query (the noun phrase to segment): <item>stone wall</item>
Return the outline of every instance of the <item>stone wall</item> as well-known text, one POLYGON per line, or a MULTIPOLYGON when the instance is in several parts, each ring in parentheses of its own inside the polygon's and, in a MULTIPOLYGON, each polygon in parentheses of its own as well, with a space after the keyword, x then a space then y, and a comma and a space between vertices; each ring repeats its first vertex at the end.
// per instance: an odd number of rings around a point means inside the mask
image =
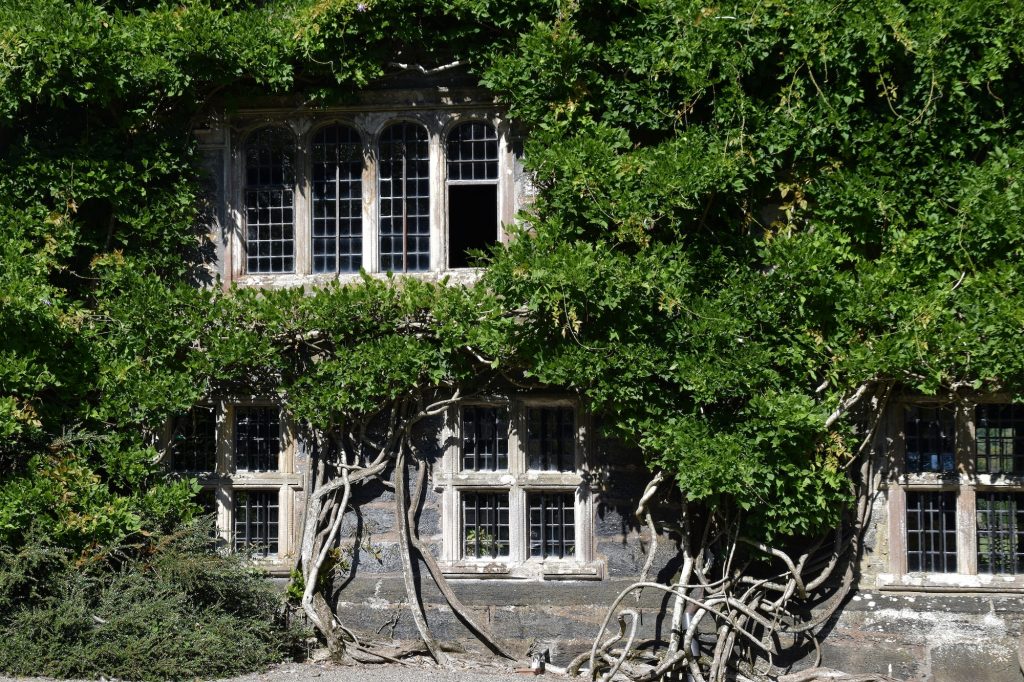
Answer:
MULTIPOLYGON (((538 641, 550 649, 554 662, 564 664, 575 654, 589 648, 613 599, 639 575, 650 546, 649 533, 633 518, 636 502, 650 476, 634 453, 623 452, 610 442, 601 442, 593 470, 595 550, 604 577, 599 580, 532 580, 501 578, 449 579, 452 588, 478 620, 490 626, 497 636, 507 640, 510 647, 524 655, 530 645, 538 641)), ((408 609, 394 527, 395 501, 393 492, 378 483, 359 490, 355 510, 341 527, 342 544, 351 560, 351 571, 337 583, 338 613, 345 624, 358 632, 405 639, 418 637, 408 609)), ((480 646, 468 629, 457 620, 434 585, 424 565, 419 564, 417 580, 423 596, 427 618, 438 637, 456 649, 478 650, 480 646)), ((441 494, 428 485, 419 520, 419 533, 438 558, 441 554, 441 494)), ((630 597, 629 605, 642 613, 642 632, 645 637, 662 638, 664 596, 649 591, 638 601, 630 597)), ((673 537, 663 536, 659 540, 652 577, 666 578, 677 569, 677 543, 673 537)))
MULTIPOLYGON (((885 491, 878 496, 866 537, 858 588, 823 631, 823 664, 851 672, 875 672, 914 682, 1016 682, 1024 680, 1016 657, 1024 607, 1021 597, 995 594, 938 594, 875 588, 876 577, 888 570, 885 491)), ((553 663, 562 665, 590 647, 614 598, 640 574, 650 539, 633 516, 636 501, 649 477, 636 455, 602 441, 595 465, 595 547, 605 570, 602 581, 518 580, 501 578, 453 579, 450 585, 471 612, 521 655, 535 642, 550 649, 553 663)), ((417 635, 407 604, 393 532, 394 496, 380 485, 362 491, 358 513, 346 522, 343 534, 350 546, 360 536, 362 547, 353 553, 352 572, 338 584, 338 610, 345 624, 364 634, 414 640, 417 635)), ((429 623, 440 639, 453 650, 480 651, 482 647, 450 611, 422 565, 418 575, 429 623)), ((641 636, 665 640, 667 599, 649 590, 638 601, 630 597, 628 605, 641 613, 641 636)), ((420 532, 439 557, 441 544, 440 495, 430 488, 420 518, 420 532)), ((665 580, 678 569, 676 540, 667 536, 660 538, 654 574, 665 580)), ((809 666, 814 650, 806 650, 792 665, 796 669, 809 666)))
POLYGON ((882 673, 913 682, 1017 682, 1024 680, 1017 657, 1024 607, 1019 597, 962 594, 948 595, 902 593, 862 590, 854 595, 828 630, 822 646, 826 665, 849 671, 882 673))
MULTIPOLYGON (((889 488, 885 483, 872 503, 872 517, 865 536, 855 592, 824 630, 824 664, 854 672, 878 672, 909 680, 960 680, 1022 682, 1017 656, 1024 606, 1021 598, 992 587, 972 592, 970 585, 951 585, 947 594, 895 582, 890 551, 889 488)), ((613 599, 639 575, 651 540, 632 514, 649 475, 635 453, 601 440, 592 461, 594 553, 602 579, 586 581, 496 578, 452 579, 453 589, 477 617, 523 652, 535 639, 549 646, 555 663, 565 663, 574 652, 589 648, 613 599)), ((407 609, 394 528, 394 495, 381 484, 358 488, 354 510, 342 528, 342 545, 348 549, 350 569, 339 581, 338 604, 343 621, 358 631, 411 639, 418 636, 407 609)), ((228 262, 232 232, 241 230, 236 207, 229 206, 232 193, 231 121, 211 120, 207 129, 197 130, 207 182, 203 220, 209 235, 203 244, 209 269, 196 273, 197 282, 210 286, 232 280, 228 262)), ((380 110, 476 109, 479 103, 471 82, 437 83, 432 91, 413 78, 395 82, 390 91, 377 92, 348 108, 373 116, 380 110)), ((478 647, 470 632, 454 618, 421 565, 419 579, 431 627, 451 646, 478 647)), ((441 493, 432 485, 428 486, 418 529, 437 557, 441 555, 442 539, 441 493)), ((517 208, 529 204, 535 191, 522 165, 519 133, 509 135, 514 146, 510 206, 517 208)), ((664 638, 663 596, 649 591, 634 606, 642 615, 642 636, 664 638)), ((660 537, 654 575, 666 582, 678 568, 675 539, 660 537)), ((249 117, 294 121, 294 107, 288 102, 268 102, 266 117, 260 108, 249 111, 249 117)), ((436 461, 440 455, 436 422, 421 433, 420 453, 436 461)), ((877 466, 887 466, 894 433, 891 423, 876 443, 877 466)), ((304 492, 296 492, 292 526, 300 528, 304 492)), ((313 281, 283 280, 262 285, 309 284, 313 281)), ((303 470, 305 455, 300 449, 295 462, 303 470)))

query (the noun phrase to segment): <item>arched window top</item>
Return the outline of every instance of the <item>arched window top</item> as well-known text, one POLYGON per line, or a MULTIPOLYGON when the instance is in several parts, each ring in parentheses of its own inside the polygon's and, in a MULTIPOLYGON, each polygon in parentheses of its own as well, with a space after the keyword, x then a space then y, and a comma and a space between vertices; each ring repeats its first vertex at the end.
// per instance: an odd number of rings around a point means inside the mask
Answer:
POLYGON ((488 123, 481 121, 471 121, 457 126, 450 133, 447 140, 448 181, 496 181, 498 177, 498 137, 495 128, 488 123))
POLYGON ((363 162, 361 138, 356 130, 340 124, 331 124, 315 131, 311 147, 311 249, 313 273, 357 272, 362 265, 362 182, 363 162))
POLYGON ((287 129, 276 126, 268 126, 252 132, 246 139, 245 147, 246 171, 246 184, 250 187, 278 187, 294 184, 294 137, 287 129))
POLYGON ((312 140, 312 163, 362 163, 362 140, 358 131, 349 126, 341 124, 331 124, 317 129, 312 140))
POLYGON ((399 122, 390 125, 383 130, 379 139, 380 156, 382 160, 402 158, 424 160, 428 159, 428 138, 426 129, 422 125, 411 122, 399 122))

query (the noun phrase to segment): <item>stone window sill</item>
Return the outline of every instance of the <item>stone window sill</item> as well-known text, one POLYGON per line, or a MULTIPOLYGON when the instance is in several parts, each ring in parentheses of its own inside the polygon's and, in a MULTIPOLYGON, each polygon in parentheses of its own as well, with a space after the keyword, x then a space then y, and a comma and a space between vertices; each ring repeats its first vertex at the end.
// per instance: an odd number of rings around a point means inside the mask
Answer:
POLYGON ((447 576, 453 578, 478 578, 501 577, 509 577, 510 567, 508 564, 500 562, 478 562, 464 561, 462 562, 453 562, 442 565, 442 572, 447 576))
POLYGON ((603 564, 599 562, 587 562, 560 560, 541 561, 537 560, 530 560, 522 564, 514 565, 503 562, 463 561, 451 562, 442 565, 442 571, 448 578, 493 578, 516 579, 570 580, 601 580, 603 576, 603 564))
POLYGON ((880 574, 876 579, 876 588, 885 591, 895 591, 971 593, 1024 593, 1024 576, 1014 575, 997 575, 987 574, 971 575, 961 574, 909 573, 901 576, 890 574, 880 574))

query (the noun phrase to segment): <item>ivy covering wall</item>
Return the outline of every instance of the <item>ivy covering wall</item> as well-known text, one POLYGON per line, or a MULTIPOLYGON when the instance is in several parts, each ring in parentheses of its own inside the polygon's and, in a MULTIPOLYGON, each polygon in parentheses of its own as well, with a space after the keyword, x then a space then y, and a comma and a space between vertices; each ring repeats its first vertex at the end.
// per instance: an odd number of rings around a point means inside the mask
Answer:
POLYGON ((325 431, 407 395, 500 379, 569 389, 586 399, 614 435, 640 447, 650 467, 665 472, 691 501, 739 510, 748 533, 766 539, 810 534, 835 525, 850 496, 853 424, 828 417, 861 386, 878 382, 926 394, 995 389, 1018 395, 1024 373, 1024 225, 1022 221, 1022 7, 999 2, 780 2, 504 1, 77 2, 5 0, 0 11, 0 542, 14 550, 33 542, 83 562, 113 546, 140 547, 194 515, 194 483, 164 477, 154 435, 165 421, 207 395, 231 389, 278 395, 293 417, 325 431), (211 112, 226 112, 256 96, 281 95, 304 107, 341 102, 406 64, 432 68, 455 62, 477 77, 527 134, 525 157, 540 192, 510 247, 495 252, 483 281, 471 288, 390 280, 312 291, 256 292, 197 288, 190 276, 212 253, 201 223, 200 176, 192 129, 211 112))

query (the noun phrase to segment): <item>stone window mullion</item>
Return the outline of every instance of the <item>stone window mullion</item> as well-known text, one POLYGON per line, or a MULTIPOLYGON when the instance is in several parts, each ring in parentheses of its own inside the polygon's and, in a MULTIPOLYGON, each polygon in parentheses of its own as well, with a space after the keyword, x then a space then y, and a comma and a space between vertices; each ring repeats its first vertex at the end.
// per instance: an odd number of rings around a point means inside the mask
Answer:
POLYGON ((959 552, 958 559, 958 572, 967 575, 977 575, 977 547, 976 476, 975 465, 977 452, 975 434, 973 405, 962 402, 956 407, 956 441, 957 471, 960 484, 957 507, 958 541, 959 552))

